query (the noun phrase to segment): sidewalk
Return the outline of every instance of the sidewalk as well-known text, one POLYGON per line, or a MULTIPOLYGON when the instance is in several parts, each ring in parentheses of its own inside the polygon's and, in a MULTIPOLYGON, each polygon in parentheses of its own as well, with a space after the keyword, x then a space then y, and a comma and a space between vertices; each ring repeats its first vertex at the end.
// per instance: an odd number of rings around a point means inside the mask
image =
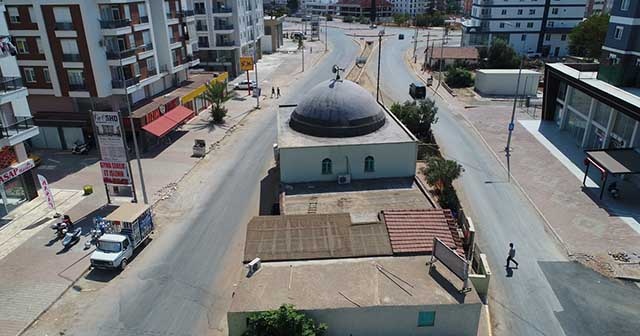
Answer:
MULTIPOLYGON (((575 171, 582 172, 582 167, 575 164, 567 155, 572 155, 565 148, 561 150, 555 147, 563 145, 556 141, 552 143, 546 139, 552 134, 541 135, 540 123, 524 112, 518 111, 516 115, 516 127, 513 133, 511 166, 512 180, 517 184, 547 223, 550 229, 566 250, 569 256, 608 276, 640 280, 639 256, 634 257, 633 253, 640 255, 640 235, 634 228, 640 215, 636 204, 635 212, 621 216, 605 201, 598 200, 593 190, 582 188, 582 175, 575 171), (636 263, 620 263, 611 258, 609 253, 627 252, 636 263)), ((480 105, 468 108, 442 88, 437 93, 450 104, 451 109, 462 116, 470 123, 503 166, 507 167, 504 149, 507 135, 506 126, 509 122, 512 108, 508 106, 480 105)), ((414 71, 420 76, 425 77, 421 71, 414 66, 414 71)), ((433 89, 438 84, 434 79, 433 89)))
MULTIPOLYGON (((26 328, 53 304, 89 267, 88 256, 94 248, 85 250, 84 246, 95 216, 103 216, 114 210, 114 206, 105 206, 106 196, 101 180, 97 156, 77 156, 64 152, 42 151, 43 164, 39 168, 39 172, 46 176, 54 189, 59 212, 70 215, 76 225, 83 228, 83 236, 77 244, 67 251, 62 250, 52 231, 44 228, 50 225, 52 213, 46 209, 46 203, 40 198, 18 209, 11 215, 18 219, 0 228, 0 336, 18 334, 26 328), (86 184, 94 185, 94 194, 82 197, 80 192, 66 189, 80 189, 86 184)), ((261 97, 261 110, 255 110, 256 99, 247 95, 247 91, 240 91, 225 104, 228 110, 224 125, 213 125, 208 122, 209 111, 205 110, 173 133, 173 141, 170 145, 153 150, 142 158, 146 186, 151 205, 170 197, 176 186, 202 159, 191 157, 193 139, 204 139, 208 147, 208 156, 216 155, 216 144, 233 132, 250 113, 267 113, 280 100, 261 97)), ((275 81, 260 79, 260 85, 266 94, 272 85, 280 87, 283 95, 287 95, 287 88, 297 73, 294 69, 300 67, 299 55, 284 52, 264 56, 258 64, 259 78, 273 78, 282 73, 275 81)), ((324 54, 320 42, 311 43, 318 52, 304 56, 307 66, 313 66, 324 54)), ((139 199, 142 200, 136 161, 132 161, 132 173, 137 184, 139 199)))

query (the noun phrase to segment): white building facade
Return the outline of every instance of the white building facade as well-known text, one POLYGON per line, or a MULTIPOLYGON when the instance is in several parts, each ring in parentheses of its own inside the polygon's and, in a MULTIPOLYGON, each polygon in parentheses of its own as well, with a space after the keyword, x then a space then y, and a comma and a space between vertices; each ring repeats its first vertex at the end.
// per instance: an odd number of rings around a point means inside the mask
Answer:
POLYGON ((405 14, 414 17, 419 14, 425 13, 431 4, 432 0, 388 0, 392 5, 392 14, 405 14))
POLYGON ((37 192, 35 170, 35 162, 29 158, 25 142, 39 134, 39 128, 34 125, 27 101, 28 90, 24 85, 16 59, 17 49, 11 42, 9 31, 5 18, 6 8, 4 4, 0 4, 0 13, 4 16, 0 20, 0 42, 2 46, 0 53, 0 190, 0 218, 16 208, 21 204, 37 197, 37 192))
POLYGON ((207 69, 219 71, 227 71, 233 78, 241 73, 239 60, 241 56, 252 56, 260 59, 262 54, 260 41, 264 34, 264 13, 262 0, 220 0, 208 1, 194 0, 194 6, 196 17, 196 34, 198 42, 198 54, 201 66, 207 69))
POLYGON ((541 1, 537 0, 522 0, 517 2, 506 0, 474 0, 470 18, 463 22, 463 33, 462 42, 463 46, 487 46, 495 39, 499 38, 505 40, 520 54, 526 53, 546 57, 561 57, 567 55, 569 51, 569 44, 568 35, 572 28, 582 21, 585 13, 586 0, 541 1))

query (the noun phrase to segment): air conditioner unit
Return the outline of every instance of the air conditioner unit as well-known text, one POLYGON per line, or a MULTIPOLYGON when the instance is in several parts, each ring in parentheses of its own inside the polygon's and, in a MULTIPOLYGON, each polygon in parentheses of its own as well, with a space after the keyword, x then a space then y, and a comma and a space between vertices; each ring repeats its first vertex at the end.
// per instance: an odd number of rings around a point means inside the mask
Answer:
POLYGON ((342 185, 347 184, 349 184, 351 181, 351 176, 347 174, 348 175, 339 175, 338 178, 338 184, 342 185))

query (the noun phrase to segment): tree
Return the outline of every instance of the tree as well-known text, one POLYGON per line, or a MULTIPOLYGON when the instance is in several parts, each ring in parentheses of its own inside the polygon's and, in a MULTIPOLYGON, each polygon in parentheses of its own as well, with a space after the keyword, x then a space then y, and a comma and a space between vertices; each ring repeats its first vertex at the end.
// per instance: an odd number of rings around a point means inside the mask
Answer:
POLYGON ((217 124, 222 123, 227 113, 227 108, 223 105, 226 98, 226 87, 225 83, 221 82, 216 82, 212 84, 210 83, 205 84, 206 88, 202 95, 203 95, 203 98, 212 104, 210 114, 211 112, 212 121, 217 124))
POLYGON ((429 99, 424 99, 418 104, 414 101, 405 101, 403 104, 395 103, 391 106, 391 110, 398 118, 414 135, 420 139, 431 139, 431 126, 437 122, 437 116, 436 116, 438 109, 433 100, 429 99))
POLYGON ((350 23, 354 22, 354 17, 350 16, 344 16, 343 18, 343 22, 346 23, 350 23))
POLYGON ((511 69, 518 68, 520 63, 520 59, 513 48, 503 39, 494 39, 488 51, 487 56, 488 60, 487 63, 487 67, 493 69, 511 69))
POLYGON ((452 186, 452 182, 459 177, 463 170, 461 165, 453 160, 448 160, 438 156, 432 156, 427 159, 426 167, 422 171, 425 176, 427 183, 435 188, 439 191, 441 191, 452 186))
POLYGON ((306 315, 295 310, 293 305, 284 304, 279 309, 270 311, 251 313, 248 318, 247 325, 247 329, 243 335, 246 336, 321 336, 326 334, 327 326, 323 324, 316 325, 314 321, 306 315))
POLYGON ((369 24, 370 22, 370 18, 369 18, 365 16, 360 16, 359 19, 359 23, 362 24, 369 24))
POLYGON ((569 33, 569 45, 570 53, 575 56, 586 57, 594 59, 599 57, 603 45, 607 34, 609 20, 610 16, 607 14, 602 14, 600 15, 593 15, 580 23, 569 33))
POLYGON ((333 16, 331 14, 327 14, 326 17, 326 21, 333 21, 333 16))
POLYGON ((409 19, 407 15, 401 13, 397 13, 393 15, 393 22, 399 25, 404 25, 408 20, 409 19))
POLYGON ((297 11, 299 7, 299 3, 298 0, 287 0, 287 8, 288 8, 290 13, 293 13, 297 11))
POLYGON ((448 86, 452 88, 458 88, 469 87, 474 84, 473 77, 470 71, 466 70, 466 69, 454 67, 449 69, 446 75, 446 79, 445 81, 448 86))

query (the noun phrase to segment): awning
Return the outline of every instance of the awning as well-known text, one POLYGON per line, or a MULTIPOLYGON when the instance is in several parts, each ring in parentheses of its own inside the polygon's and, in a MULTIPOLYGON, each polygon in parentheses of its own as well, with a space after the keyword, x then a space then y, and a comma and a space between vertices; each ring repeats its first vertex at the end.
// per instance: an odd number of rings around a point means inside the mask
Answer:
POLYGON ((141 128, 146 131, 158 137, 163 137, 166 135, 193 115, 193 111, 183 106, 177 106, 157 119, 141 128))
POLYGON ((601 171, 600 199, 602 199, 608 176, 610 174, 616 175, 621 174, 640 174, 640 153, 632 148, 623 148, 621 149, 589 150, 585 152, 587 156, 585 160, 586 169, 585 170, 585 175, 583 179, 583 185, 586 185, 586 181, 591 164, 601 171))

